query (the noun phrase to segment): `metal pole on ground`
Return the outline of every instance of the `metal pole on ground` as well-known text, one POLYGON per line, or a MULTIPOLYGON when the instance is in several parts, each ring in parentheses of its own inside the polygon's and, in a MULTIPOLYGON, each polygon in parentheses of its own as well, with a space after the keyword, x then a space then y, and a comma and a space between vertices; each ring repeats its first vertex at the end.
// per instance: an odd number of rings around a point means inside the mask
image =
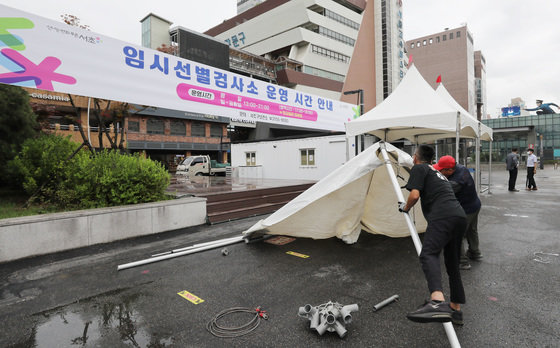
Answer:
POLYGON ((121 265, 119 265, 117 269, 118 271, 138 266, 160 261, 169 259, 198 252, 212 249, 241 242, 245 239, 242 235, 234 239, 228 238, 223 240, 219 240, 212 244, 187 250, 181 252, 177 252, 150 258, 146 259, 121 265))
MULTIPOLYGON (((385 147, 385 143, 381 143, 380 149, 390 178, 394 189, 397 196, 398 202, 405 202, 401 189, 399 185, 390 160, 385 147)), ((417 231, 409 214, 407 213, 403 213, 417 252, 418 256, 420 255, 422 247, 417 231)), ((460 344, 456 335, 455 331, 451 322, 447 322, 442 324, 443 325, 449 341, 452 348, 460 348, 460 344)))

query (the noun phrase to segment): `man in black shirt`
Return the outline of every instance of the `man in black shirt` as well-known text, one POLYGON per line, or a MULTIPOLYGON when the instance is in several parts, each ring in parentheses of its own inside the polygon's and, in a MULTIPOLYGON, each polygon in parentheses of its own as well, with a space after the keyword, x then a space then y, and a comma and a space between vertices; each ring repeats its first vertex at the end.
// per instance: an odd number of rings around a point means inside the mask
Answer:
POLYGON ((411 170, 410 177, 406 187, 410 192, 407 202, 399 203, 399 210, 406 213, 421 198, 422 210, 428 224, 424 237, 420 260, 428 285, 430 293, 430 300, 413 312, 407 314, 407 319, 418 322, 445 322, 452 321, 458 324, 462 324, 462 314, 460 305, 465 303, 465 295, 459 271, 459 260, 461 243, 466 226, 466 216, 456 197, 450 184, 444 176, 430 165, 434 155, 434 151, 430 146, 420 145, 414 155, 414 165, 411 170), (446 269, 449 277, 450 295, 450 302, 445 302, 443 291, 439 255, 443 249, 446 269))

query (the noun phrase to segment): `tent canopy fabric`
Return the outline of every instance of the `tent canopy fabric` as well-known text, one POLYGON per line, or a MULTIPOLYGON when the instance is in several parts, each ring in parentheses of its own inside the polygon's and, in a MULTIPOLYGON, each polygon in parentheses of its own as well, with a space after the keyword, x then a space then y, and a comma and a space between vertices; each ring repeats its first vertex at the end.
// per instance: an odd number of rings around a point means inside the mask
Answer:
POLYGON ((461 106, 451 95, 444 86, 441 82, 436 89, 436 94, 439 96, 450 105, 461 113, 461 115, 466 115, 465 119, 472 119, 465 122, 474 123, 480 123, 480 139, 486 141, 492 141, 493 137, 492 129, 485 125, 480 122, 461 106))
POLYGON ((416 67, 412 65, 403 79, 395 90, 382 102, 373 109, 356 119, 346 123, 346 136, 353 136, 366 133, 374 135, 389 142, 405 138, 412 141, 425 142, 443 138, 456 137, 457 117, 460 117, 460 137, 473 138, 478 135, 478 121, 468 114, 464 109, 455 107, 438 95, 420 74, 416 67))
MULTIPOLYGON (((410 232, 402 215, 397 208, 397 197, 390 182, 386 165, 381 155, 380 142, 371 146, 321 180, 277 211, 265 219, 260 221, 242 234, 247 237, 256 234, 270 234, 323 239, 337 237, 348 243, 353 243, 357 241, 361 231, 393 237, 401 237, 410 236, 410 232)), ((391 158, 393 169, 401 181, 401 186, 408 182, 409 170, 413 164, 411 156, 389 144, 384 143, 391 158)), ((410 214, 415 218, 418 232, 425 231, 426 223, 418 203, 410 214)), ((403 190, 403 195, 408 198, 408 191, 403 190)))

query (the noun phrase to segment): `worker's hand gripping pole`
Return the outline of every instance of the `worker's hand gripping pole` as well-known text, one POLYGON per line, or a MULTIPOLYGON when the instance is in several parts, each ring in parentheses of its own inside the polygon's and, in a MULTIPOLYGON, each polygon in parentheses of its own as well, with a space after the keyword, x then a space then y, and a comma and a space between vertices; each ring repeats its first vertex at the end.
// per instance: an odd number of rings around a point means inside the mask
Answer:
MULTIPOLYGON (((386 165, 387 171, 397 196, 398 202, 405 202, 405 200, 399 185, 386 149, 385 142, 380 142, 380 148, 383 159, 386 165)), ((413 221, 408 213, 403 213, 412 238, 418 255, 421 253, 422 245, 413 221)), ((452 348, 460 348, 460 344, 456 335, 455 331, 451 322, 442 323, 443 325, 449 341, 452 348)))

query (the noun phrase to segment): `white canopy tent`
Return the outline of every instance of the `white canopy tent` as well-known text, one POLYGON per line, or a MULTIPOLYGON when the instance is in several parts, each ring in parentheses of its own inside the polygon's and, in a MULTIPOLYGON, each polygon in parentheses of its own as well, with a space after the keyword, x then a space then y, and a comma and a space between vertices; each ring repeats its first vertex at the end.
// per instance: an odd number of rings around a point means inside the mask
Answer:
MULTIPOLYGON (((359 118, 346 123, 346 136, 349 137, 366 133, 374 135, 388 142, 394 141, 405 138, 418 144, 445 138, 456 137, 456 146, 455 159, 459 161, 459 141, 460 137, 477 139, 477 163, 476 172, 480 174, 479 157, 479 139, 492 140, 492 130, 488 127, 483 125, 460 106, 444 88, 438 93, 426 82, 414 65, 412 65, 398 87, 382 102, 359 118)), ((477 186, 480 187, 480 180, 477 176, 477 186)))
MULTIPOLYGON (((481 192, 481 182, 480 159, 480 140, 490 141, 490 154, 491 152, 491 146, 493 138, 493 133, 491 128, 477 121, 478 123, 478 137, 476 137, 476 165, 475 163, 476 180, 475 180, 477 192, 481 192)), ((454 108, 458 110, 463 115, 467 115, 474 119, 476 119, 466 111, 451 95, 444 86, 443 83, 440 83, 436 90, 436 94, 437 94, 450 105, 454 108)), ((489 177, 488 181, 488 185, 490 188, 491 166, 491 157, 490 155, 489 177)))
POLYGON ((485 125, 480 122, 460 105, 451 95, 444 86, 443 83, 440 83, 435 91, 438 96, 448 103, 448 104, 461 113, 461 115, 465 115, 469 117, 480 125, 480 139, 486 141, 492 141, 493 137, 492 138, 493 133, 491 128, 485 125))
POLYGON ((464 114, 437 95, 413 65, 409 69, 406 75, 396 89, 380 104, 360 117, 345 124, 347 137, 368 133, 376 136, 388 142, 394 141, 405 138, 412 141, 425 142, 448 137, 452 137, 456 135, 458 120, 459 122, 459 136, 472 138, 476 137, 478 128, 477 121, 466 113, 464 114))
MULTIPOLYGON (((411 234, 397 207, 397 197, 391 184, 385 164, 380 152, 380 143, 376 143, 337 169, 267 218, 258 222, 243 234, 248 237, 254 233, 259 233, 323 239, 337 237, 348 243, 356 242, 362 230, 376 234, 381 234, 393 237, 407 237, 411 234)), ((408 181, 408 171, 413 165, 411 156, 389 144, 385 144, 395 173, 401 178, 401 186, 408 181)), ((416 219, 417 230, 424 232, 427 225, 418 204, 410 214, 416 219)), ((407 191, 403 190, 407 196, 407 191)))

